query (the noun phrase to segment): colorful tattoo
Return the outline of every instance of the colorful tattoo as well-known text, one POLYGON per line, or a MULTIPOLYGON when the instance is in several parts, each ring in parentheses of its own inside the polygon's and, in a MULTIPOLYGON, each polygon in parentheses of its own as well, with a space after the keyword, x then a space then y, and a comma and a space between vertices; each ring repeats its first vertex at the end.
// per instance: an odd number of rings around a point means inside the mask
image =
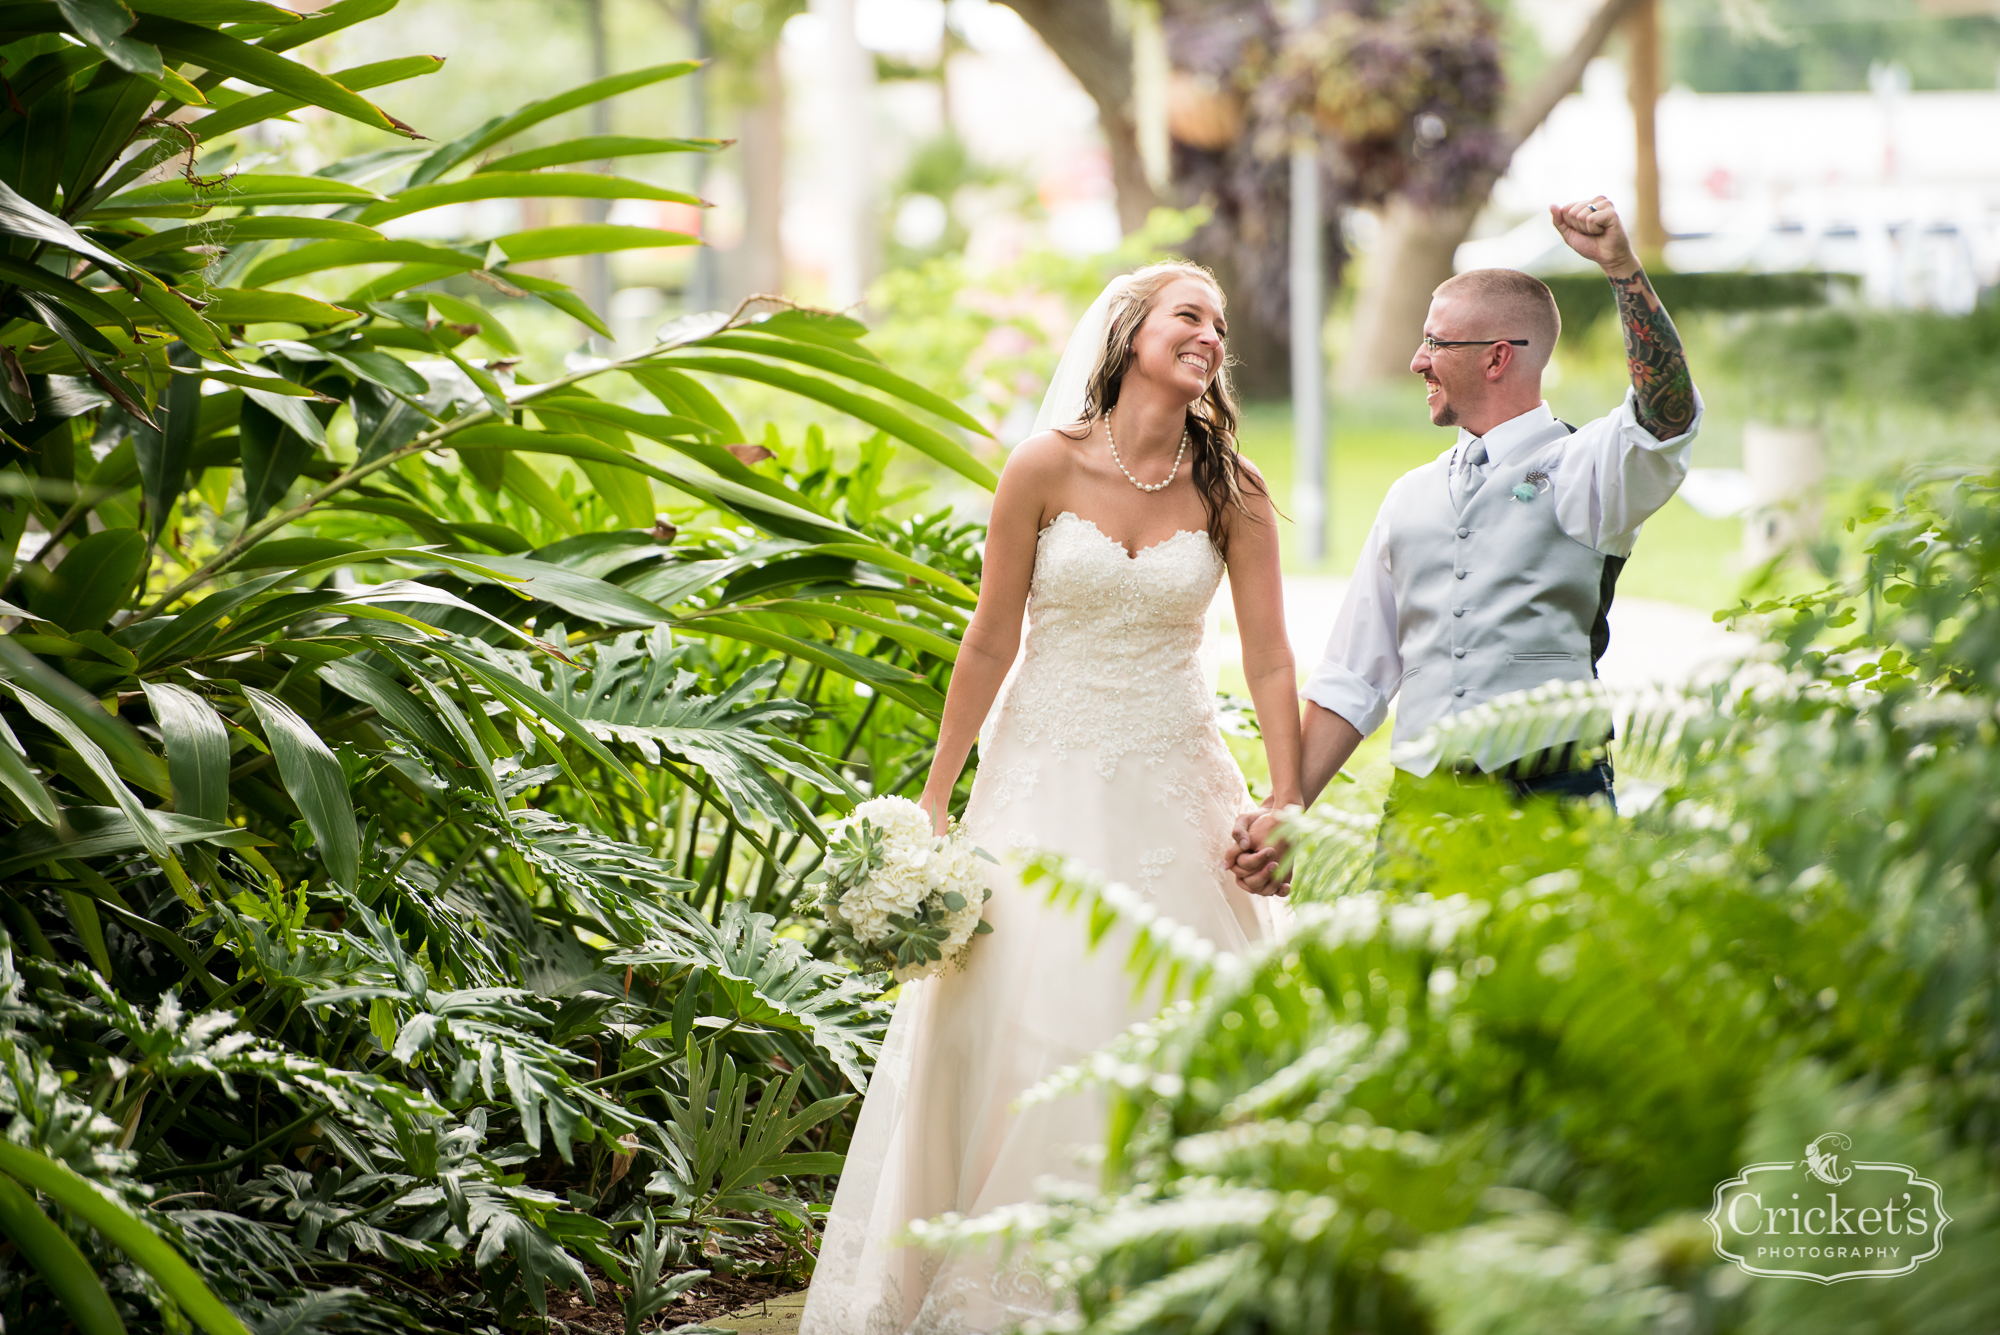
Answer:
POLYGON ((1625 278, 1610 277, 1621 317, 1631 379, 1637 395, 1637 419, 1656 439, 1667 440, 1684 433, 1693 422, 1695 408, 1692 381, 1679 335, 1642 269, 1625 278))

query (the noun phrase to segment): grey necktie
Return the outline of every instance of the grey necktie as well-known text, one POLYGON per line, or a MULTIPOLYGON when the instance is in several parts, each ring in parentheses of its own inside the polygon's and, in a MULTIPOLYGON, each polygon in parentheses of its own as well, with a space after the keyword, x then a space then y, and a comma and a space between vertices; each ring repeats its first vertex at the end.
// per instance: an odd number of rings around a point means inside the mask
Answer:
POLYGON ((1474 440, 1467 446, 1460 459, 1460 464, 1455 477, 1458 510, 1462 511, 1483 482, 1483 467, 1488 460, 1488 452, 1482 441, 1474 440))

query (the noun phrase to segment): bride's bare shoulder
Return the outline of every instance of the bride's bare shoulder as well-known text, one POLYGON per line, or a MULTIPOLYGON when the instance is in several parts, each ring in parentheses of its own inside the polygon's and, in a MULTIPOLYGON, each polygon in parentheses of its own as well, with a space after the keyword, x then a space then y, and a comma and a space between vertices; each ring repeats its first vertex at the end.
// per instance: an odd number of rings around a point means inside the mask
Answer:
POLYGON ((1003 479, 1038 489, 1057 486, 1067 480, 1077 461, 1077 452, 1081 443, 1080 436, 1088 429, 1080 425, 1042 430, 1024 439, 1011 450, 1003 470, 1003 479))

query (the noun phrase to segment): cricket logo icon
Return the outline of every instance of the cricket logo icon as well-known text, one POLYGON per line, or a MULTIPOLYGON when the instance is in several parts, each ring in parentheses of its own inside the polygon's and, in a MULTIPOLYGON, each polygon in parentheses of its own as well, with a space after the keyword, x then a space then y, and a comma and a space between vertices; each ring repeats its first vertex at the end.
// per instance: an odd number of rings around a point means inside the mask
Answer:
POLYGON ((1800 1160, 1750 1165, 1716 1188, 1714 1204, 1706 1219, 1714 1235, 1717 1254, 1752 1275, 1803 1279, 1824 1284, 1859 1278, 1888 1278, 1909 1273, 1940 1252, 1945 1227, 1950 1221, 1939 1186, 1909 1165, 1852 1158, 1853 1140, 1841 1132, 1826 1132, 1807 1144, 1800 1160))
POLYGON ((1838 1158, 1838 1153, 1851 1148, 1851 1140, 1842 1133, 1828 1132, 1815 1139, 1806 1149, 1806 1165, 1808 1173, 1824 1184, 1837 1186, 1845 1183, 1852 1177, 1852 1169, 1841 1169, 1838 1158))

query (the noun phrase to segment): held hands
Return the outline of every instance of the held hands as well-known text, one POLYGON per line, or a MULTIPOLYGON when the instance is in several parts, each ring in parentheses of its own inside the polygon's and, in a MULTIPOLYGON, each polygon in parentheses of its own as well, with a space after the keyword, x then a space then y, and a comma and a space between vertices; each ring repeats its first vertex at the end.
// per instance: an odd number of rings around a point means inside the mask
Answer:
POLYGON ((1566 244, 1578 254, 1600 266, 1611 277, 1626 277, 1640 268, 1629 238, 1610 200, 1601 195, 1564 206, 1550 205, 1552 222, 1566 244))
POLYGON ((1244 813, 1237 818, 1226 863, 1243 891, 1260 896, 1285 896, 1289 894, 1290 870, 1279 873, 1279 865, 1288 851, 1287 845, 1275 838, 1279 823, 1295 809, 1286 808, 1279 810, 1260 809, 1244 813))

